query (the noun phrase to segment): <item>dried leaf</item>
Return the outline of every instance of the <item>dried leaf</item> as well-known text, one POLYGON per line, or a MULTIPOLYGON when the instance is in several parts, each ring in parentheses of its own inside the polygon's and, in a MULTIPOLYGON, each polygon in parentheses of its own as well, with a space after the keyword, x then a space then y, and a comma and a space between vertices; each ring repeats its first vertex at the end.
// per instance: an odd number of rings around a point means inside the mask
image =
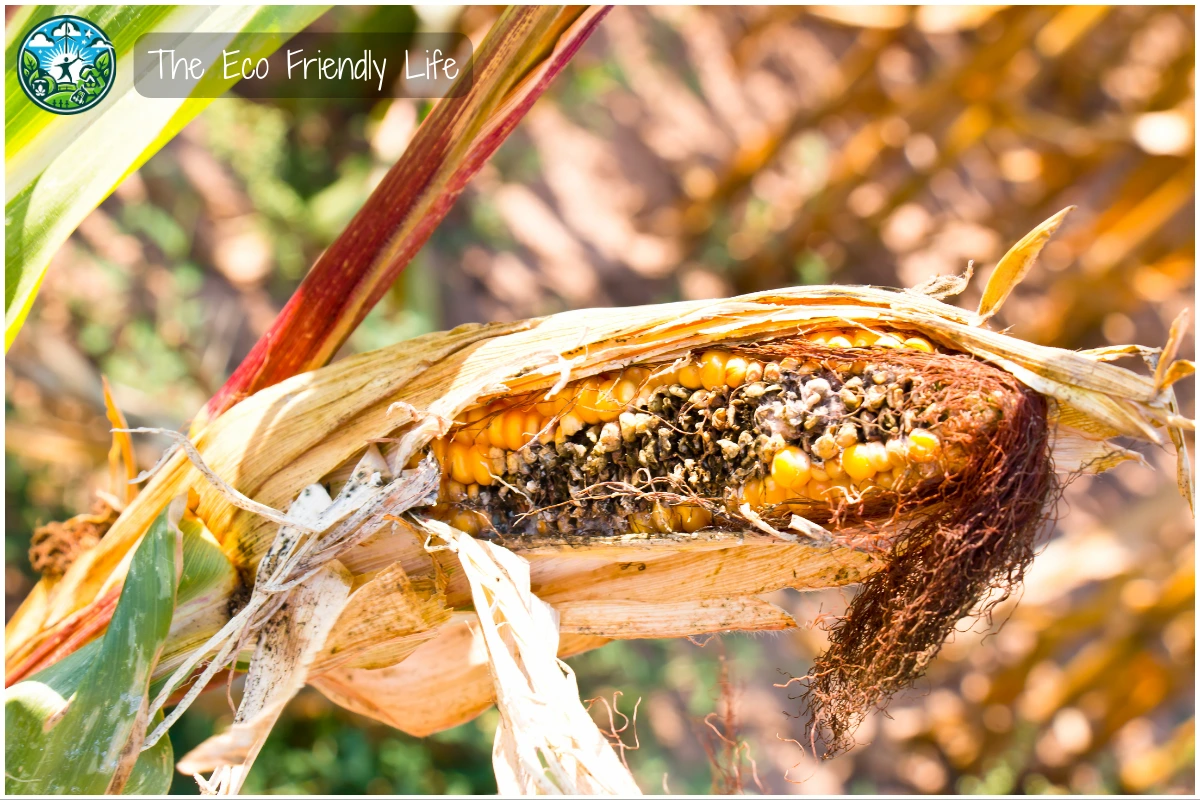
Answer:
POLYGON ((180 760, 177 768, 181 773, 191 775, 212 770, 217 773, 207 782, 221 794, 236 794, 285 704, 304 686, 310 666, 324 645, 349 596, 352 577, 339 562, 333 561, 293 591, 287 605, 261 633, 246 679, 245 691, 231 727, 203 742, 180 760))
POLYGON ((977 313, 980 324, 997 312, 1013 290, 1024 278, 1032 266, 1041 250, 1062 223, 1068 213, 1074 210, 1076 206, 1070 206, 1060 211, 1039 225, 1019 241, 1002 257, 989 279, 982 296, 977 313))

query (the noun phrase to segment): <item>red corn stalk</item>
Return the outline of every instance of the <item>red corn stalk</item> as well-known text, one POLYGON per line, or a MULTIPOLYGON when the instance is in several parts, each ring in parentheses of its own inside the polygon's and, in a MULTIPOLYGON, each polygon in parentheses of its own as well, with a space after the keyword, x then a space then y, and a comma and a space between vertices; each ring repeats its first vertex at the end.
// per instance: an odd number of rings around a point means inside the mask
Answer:
POLYGON ((423 123, 399 161, 394 165, 341 235, 319 258, 272 325, 225 384, 208 402, 192 425, 194 433, 243 398, 294 375, 326 364, 411 260, 456 201, 469 179, 477 172, 597 26, 609 7, 518 6, 508 8, 498 19, 476 52, 472 69, 458 80, 470 78, 471 86, 462 98, 441 100, 423 123))

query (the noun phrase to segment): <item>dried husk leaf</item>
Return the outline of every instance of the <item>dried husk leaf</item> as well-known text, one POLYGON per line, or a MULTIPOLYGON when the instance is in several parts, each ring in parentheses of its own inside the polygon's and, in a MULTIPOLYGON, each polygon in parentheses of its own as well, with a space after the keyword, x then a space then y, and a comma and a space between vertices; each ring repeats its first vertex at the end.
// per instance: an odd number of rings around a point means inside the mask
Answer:
POLYGON ((753 597, 703 599, 685 602, 593 601, 569 601, 555 604, 561 631, 620 639, 667 637, 683 637, 730 630, 753 631, 777 631, 796 627, 795 620, 784 610, 765 600, 753 597))
POLYGON ((1060 226, 1067 215, 1077 207, 1070 206, 1060 211, 1039 225, 1016 244, 1001 258, 984 289, 977 313, 981 322, 991 317, 996 313, 1013 290, 1029 272, 1041 250, 1060 226))
POLYGON ((304 686, 310 665, 321 650, 349 595, 353 576, 335 560, 296 589, 287 607, 276 616, 260 636, 246 679, 245 690, 232 726, 203 742, 179 760, 177 769, 188 776, 211 771, 215 774, 203 785, 219 794, 237 794, 247 773, 286 703, 304 686))
POLYGON ((573 672, 557 658, 559 630, 557 616, 550 606, 531 593, 528 564, 520 557, 492 543, 477 540, 438 521, 429 521, 426 528, 456 554, 468 577, 494 683, 500 715, 493 755, 499 794, 589 794, 640 795, 639 787, 582 705, 573 672))

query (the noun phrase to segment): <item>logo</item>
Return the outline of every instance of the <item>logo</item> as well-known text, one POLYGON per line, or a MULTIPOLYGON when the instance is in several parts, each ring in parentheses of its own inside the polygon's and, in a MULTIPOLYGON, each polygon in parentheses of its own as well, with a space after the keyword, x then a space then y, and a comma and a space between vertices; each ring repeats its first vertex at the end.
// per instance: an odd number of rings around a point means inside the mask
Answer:
POLYGON ((24 92, 34 104, 47 111, 58 114, 76 114, 86 111, 100 103, 110 90, 115 77, 115 52, 110 40, 102 30, 81 16, 53 16, 28 32, 18 52, 20 84, 24 92))

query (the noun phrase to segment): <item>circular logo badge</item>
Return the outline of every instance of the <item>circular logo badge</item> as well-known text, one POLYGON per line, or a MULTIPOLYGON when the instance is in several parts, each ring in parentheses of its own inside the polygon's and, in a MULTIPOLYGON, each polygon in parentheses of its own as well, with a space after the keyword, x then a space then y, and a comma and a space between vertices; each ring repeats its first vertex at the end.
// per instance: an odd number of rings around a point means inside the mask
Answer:
POLYGON ((100 103, 110 90, 115 78, 116 59, 113 46, 105 33, 94 24, 81 17, 67 15, 51 17, 27 33, 18 52, 18 70, 20 85, 31 101, 44 110, 58 114, 77 114, 88 110, 100 103))

